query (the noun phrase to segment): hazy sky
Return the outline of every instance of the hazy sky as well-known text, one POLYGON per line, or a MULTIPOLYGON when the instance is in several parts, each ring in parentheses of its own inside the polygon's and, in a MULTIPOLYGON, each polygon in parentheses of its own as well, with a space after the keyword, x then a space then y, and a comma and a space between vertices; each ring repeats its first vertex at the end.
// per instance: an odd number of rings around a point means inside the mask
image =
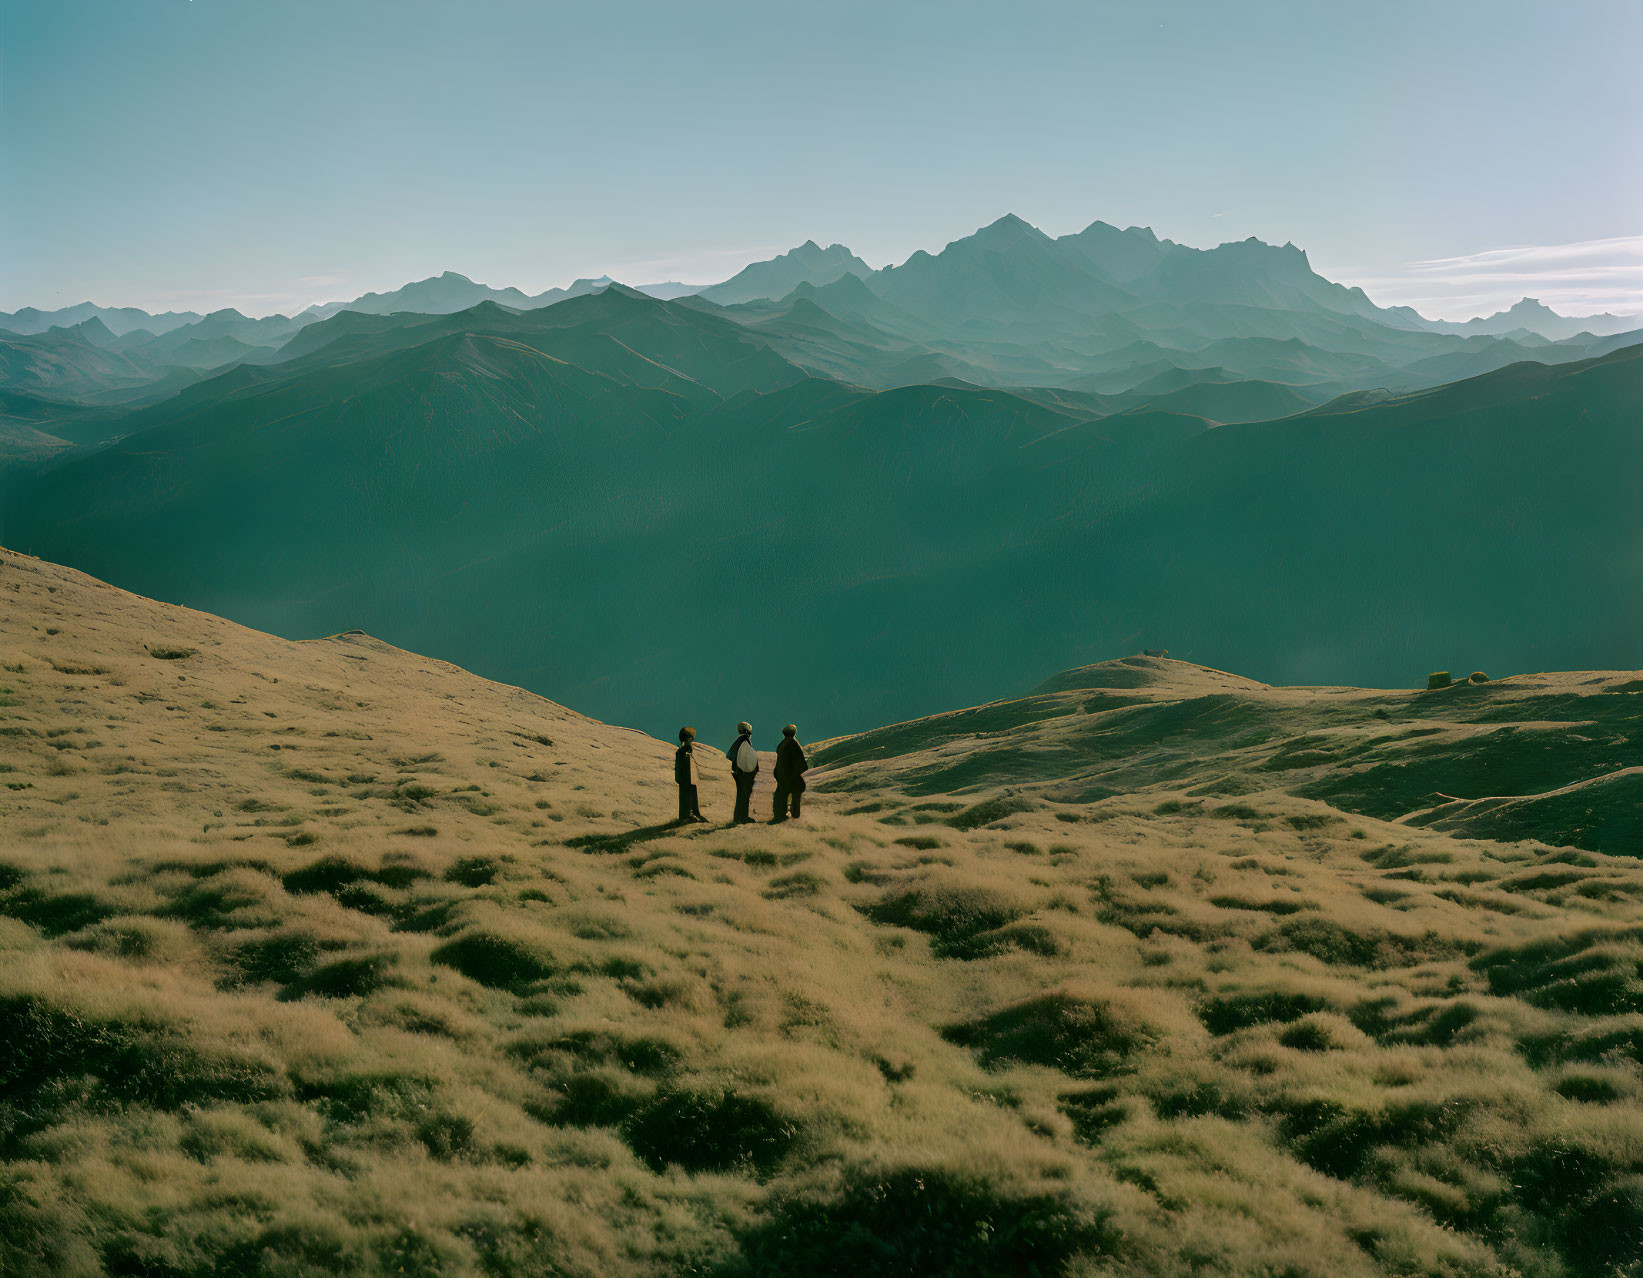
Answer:
POLYGON ((1633 0, 1376 0, 1087 2, 587 0, 0 0, 0 308, 101 303, 268 312, 388 288, 447 269, 532 291, 603 272, 631 282, 714 280, 807 238, 844 242, 875 266, 943 245, 1010 210, 1055 235, 1100 218, 1201 246, 1249 236, 1301 245, 1323 273, 1446 318, 1494 310, 1528 293, 1570 312, 1643 311, 1643 4, 1633 0))

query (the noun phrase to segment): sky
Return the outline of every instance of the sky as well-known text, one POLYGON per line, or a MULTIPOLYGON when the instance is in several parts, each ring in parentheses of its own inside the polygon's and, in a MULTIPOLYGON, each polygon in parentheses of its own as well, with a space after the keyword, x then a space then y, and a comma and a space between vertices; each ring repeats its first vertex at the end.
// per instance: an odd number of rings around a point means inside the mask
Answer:
POLYGON ((1011 211, 1054 235, 1104 219, 1201 247, 1250 236, 1302 246, 1321 273, 1441 319, 1493 312, 1528 294, 1570 314, 1643 312, 1643 10, 1635 0, 1382 0, 1360 6, 1326 0, 1007 0, 780 0, 0 0, 0 309, 80 303, 270 313, 392 288, 446 270, 534 292, 585 276, 710 282, 808 239, 844 243, 876 267, 935 249, 1011 211))

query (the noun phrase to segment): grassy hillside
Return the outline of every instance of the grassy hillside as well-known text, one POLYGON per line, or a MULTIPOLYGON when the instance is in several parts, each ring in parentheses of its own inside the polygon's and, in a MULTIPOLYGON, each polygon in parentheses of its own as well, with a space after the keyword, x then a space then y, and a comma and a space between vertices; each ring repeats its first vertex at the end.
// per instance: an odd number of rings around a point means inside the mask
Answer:
MULTIPOLYGON (((69 570, 0 551, 0 1273, 1132 1275, 1629 1274, 1643 1248, 1643 1004, 1635 782, 1643 679, 1631 674, 1536 676, 1415 694, 1271 687, 1180 662, 1133 659, 1067 672, 1031 695, 826 744, 802 823, 672 830, 671 747, 358 634, 296 644, 124 593, 69 570), (1605 821, 1565 824, 1546 805, 1568 795, 1605 821)), ((704 751, 704 809, 722 821, 731 797, 718 755, 704 751)))

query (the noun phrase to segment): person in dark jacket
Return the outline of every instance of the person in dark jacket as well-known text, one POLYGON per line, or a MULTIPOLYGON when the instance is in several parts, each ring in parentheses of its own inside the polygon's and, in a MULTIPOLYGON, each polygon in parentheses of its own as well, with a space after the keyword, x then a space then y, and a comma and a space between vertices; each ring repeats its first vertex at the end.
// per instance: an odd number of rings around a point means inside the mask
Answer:
POLYGON ((727 752, 736 789, 736 795, 733 824, 752 823, 749 807, 751 795, 759 765, 756 752, 751 744, 751 725, 744 721, 737 725, 738 736, 727 752))
POLYGON ((778 748, 774 770, 775 788, 773 824, 789 820, 789 803, 792 819, 799 819, 802 794, 806 787, 803 773, 808 770, 808 762, 802 747, 796 740, 796 725, 788 724, 783 729, 783 739, 778 748))
POLYGON ((681 743, 676 753, 675 777, 679 792, 679 808, 678 823, 705 822, 706 818, 699 811, 698 785, 699 773, 693 751, 695 736, 694 729, 687 726, 680 729, 679 738, 681 743))

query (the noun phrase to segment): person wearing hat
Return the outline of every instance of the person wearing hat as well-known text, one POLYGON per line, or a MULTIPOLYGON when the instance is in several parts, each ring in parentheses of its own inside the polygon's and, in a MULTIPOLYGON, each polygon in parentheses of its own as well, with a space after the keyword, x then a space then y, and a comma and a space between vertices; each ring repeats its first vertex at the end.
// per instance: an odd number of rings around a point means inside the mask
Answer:
POLYGON ((783 739, 778 748, 774 770, 775 788, 773 824, 789 820, 789 804, 792 819, 799 819, 802 794, 806 787, 803 773, 808 769, 808 762, 802 747, 796 740, 796 725, 790 724, 783 727, 783 739))
POLYGON ((693 728, 687 726, 680 729, 679 738, 681 743, 676 753, 675 777, 679 792, 679 807, 678 824, 706 822, 706 818, 700 813, 698 792, 699 774, 693 751, 695 733, 693 728))
POLYGON ((751 795, 759 765, 757 752, 751 742, 751 725, 744 721, 737 725, 738 737, 727 752, 736 789, 736 795, 733 824, 752 823, 749 807, 751 795))

